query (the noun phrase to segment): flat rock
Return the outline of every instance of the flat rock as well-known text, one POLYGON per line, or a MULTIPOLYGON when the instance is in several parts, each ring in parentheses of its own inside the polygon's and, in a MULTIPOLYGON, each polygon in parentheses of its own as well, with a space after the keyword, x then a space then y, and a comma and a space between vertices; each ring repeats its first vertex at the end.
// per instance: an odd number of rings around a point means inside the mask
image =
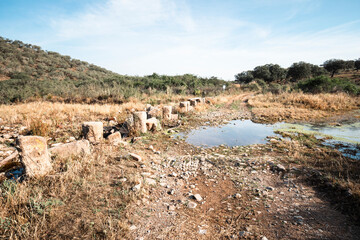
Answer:
POLYGON ((197 207, 197 203, 190 201, 187 206, 189 207, 187 208, 193 209, 197 207))
POLYGON ((117 145, 121 143, 122 141, 122 137, 120 132, 117 132, 110 134, 107 138, 110 143, 114 145, 117 145))
POLYGON ((79 140, 81 141, 77 141, 56 146, 49 149, 51 155, 61 158, 69 158, 73 156, 83 156, 87 155, 91 153, 90 146, 90 142, 87 140, 79 140))

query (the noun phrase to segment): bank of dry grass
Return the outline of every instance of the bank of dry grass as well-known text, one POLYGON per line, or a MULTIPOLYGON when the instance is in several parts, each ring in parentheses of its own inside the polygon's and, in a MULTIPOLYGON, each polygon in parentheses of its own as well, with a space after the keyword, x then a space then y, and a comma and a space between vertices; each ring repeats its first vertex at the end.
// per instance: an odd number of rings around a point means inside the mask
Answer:
POLYGON ((299 120, 309 120, 318 119, 329 116, 339 114, 356 109, 360 108, 360 97, 353 97, 343 93, 333 94, 315 94, 293 93, 274 94, 269 93, 252 96, 249 100, 248 103, 252 109, 252 113, 258 118, 267 120, 268 121, 273 121, 290 119, 299 120))

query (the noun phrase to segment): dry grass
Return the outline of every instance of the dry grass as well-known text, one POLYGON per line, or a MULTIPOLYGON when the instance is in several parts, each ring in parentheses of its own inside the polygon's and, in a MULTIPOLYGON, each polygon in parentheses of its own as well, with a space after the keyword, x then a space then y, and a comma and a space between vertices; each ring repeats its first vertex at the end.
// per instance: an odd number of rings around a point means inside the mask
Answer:
POLYGON ((259 118, 264 118, 270 121, 275 120, 293 119, 300 120, 318 119, 324 117, 330 116, 330 115, 343 113, 346 111, 354 110, 359 108, 360 98, 358 97, 352 97, 348 95, 340 93, 338 94, 315 94, 317 95, 298 93, 285 93, 277 95, 269 93, 254 96, 249 99, 249 104, 252 108, 252 111, 255 116, 259 118))
POLYGON ((351 216, 358 221, 360 212, 360 162, 357 160, 346 158, 337 150, 332 148, 319 145, 321 141, 317 140, 315 136, 303 134, 281 133, 285 137, 291 137, 291 141, 286 140, 277 142, 274 149, 279 152, 284 156, 280 159, 290 165, 307 169, 301 173, 303 178, 312 182, 312 184, 324 191, 338 207, 346 212, 351 216))
MULTIPOLYGON (((34 180, 18 183, 8 180, 2 183, 0 203, 2 207, 0 211, 0 238, 9 239, 71 239, 75 238, 82 239, 122 239, 127 236, 127 220, 126 209, 128 204, 137 198, 131 187, 136 179, 133 168, 127 168, 112 156, 108 155, 109 149, 99 146, 91 156, 78 159, 68 159, 64 161, 57 160, 53 161, 56 174, 39 180, 34 180), (118 181, 124 177, 128 178, 127 182, 118 181)), ((118 151, 112 151, 118 155, 118 151)))

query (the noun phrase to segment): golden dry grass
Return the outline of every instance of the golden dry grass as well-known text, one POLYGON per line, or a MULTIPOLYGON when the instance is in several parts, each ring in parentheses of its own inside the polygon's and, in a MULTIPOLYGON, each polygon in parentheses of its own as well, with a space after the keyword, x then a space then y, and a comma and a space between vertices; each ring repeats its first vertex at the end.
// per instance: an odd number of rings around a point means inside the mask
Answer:
POLYGON ((352 97, 346 94, 341 93, 337 94, 315 94, 317 95, 300 93, 285 93, 276 95, 269 93, 254 96, 250 98, 248 103, 252 107, 252 111, 255 116, 269 120, 278 120, 291 119, 302 120, 317 119, 335 114, 339 114, 359 108, 360 98, 358 97, 352 97))

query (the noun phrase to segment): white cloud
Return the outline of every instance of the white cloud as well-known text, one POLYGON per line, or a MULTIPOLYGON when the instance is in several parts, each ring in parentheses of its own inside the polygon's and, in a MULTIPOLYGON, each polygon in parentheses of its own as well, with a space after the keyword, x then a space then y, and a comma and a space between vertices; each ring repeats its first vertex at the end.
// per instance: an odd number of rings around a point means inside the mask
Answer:
MULTIPOLYGON (((360 57, 355 55, 360 52, 360 35, 350 31, 355 22, 318 32, 303 33, 296 36, 284 34, 269 25, 261 26, 251 22, 232 19, 193 14, 186 2, 170 0, 109 0, 105 4, 88 7, 85 12, 75 16, 53 20, 52 25, 57 34, 57 44, 70 43, 74 41, 80 42, 76 47, 73 43, 71 48, 62 46, 66 54, 103 66, 121 74, 138 75, 146 75, 155 72, 162 74, 178 74, 191 73, 203 76, 217 76, 231 81, 234 75, 241 71, 251 69, 260 64, 277 63, 286 67, 292 63, 301 60, 319 64, 330 58, 347 58, 351 59, 360 57)), ((293 0, 298 3, 308 0, 293 0)))

